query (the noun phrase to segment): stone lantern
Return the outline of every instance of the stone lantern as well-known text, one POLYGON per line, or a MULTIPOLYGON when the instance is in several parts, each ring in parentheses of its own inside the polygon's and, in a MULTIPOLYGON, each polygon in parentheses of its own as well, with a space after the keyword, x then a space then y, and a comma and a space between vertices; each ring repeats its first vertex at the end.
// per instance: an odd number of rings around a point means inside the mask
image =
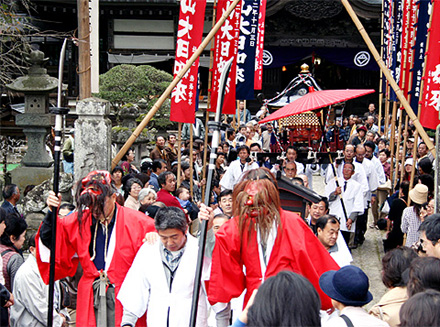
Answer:
POLYGON ((50 167, 54 161, 45 149, 45 139, 50 130, 52 120, 48 110, 48 93, 58 88, 58 79, 48 75, 46 69, 41 66, 49 59, 44 57, 44 53, 40 51, 32 51, 26 58, 31 64, 27 75, 18 78, 10 84, 5 86, 14 91, 24 93, 25 99, 25 113, 16 116, 16 125, 22 127, 27 139, 28 150, 21 163, 27 167, 50 167))
POLYGON ((27 151, 21 162, 22 166, 11 171, 12 182, 18 185, 20 189, 24 189, 28 185, 38 185, 48 179, 52 178, 53 172, 53 158, 46 152, 45 141, 46 137, 50 131, 51 123, 53 119, 48 109, 49 101, 48 103, 49 92, 56 90, 58 83, 58 79, 48 75, 46 69, 42 66, 48 59, 44 57, 44 53, 40 51, 32 51, 26 58, 31 65, 28 71, 28 75, 23 76, 18 78, 8 85, 6 85, 9 89, 17 92, 24 93, 25 99, 25 113, 16 116, 16 125, 22 127, 27 139, 27 151))

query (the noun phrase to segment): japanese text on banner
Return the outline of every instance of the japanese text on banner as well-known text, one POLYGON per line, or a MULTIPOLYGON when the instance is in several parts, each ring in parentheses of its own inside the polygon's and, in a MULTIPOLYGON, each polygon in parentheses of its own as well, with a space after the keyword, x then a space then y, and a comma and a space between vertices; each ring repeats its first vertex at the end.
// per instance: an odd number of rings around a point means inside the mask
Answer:
MULTIPOLYGON (((175 63, 174 70, 175 77, 182 69, 201 43, 204 21, 206 1, 202 0, 182 0, 180 4, 180 13, 178 25, 175 63)), ((195 123, 195 112, 198 78, 199 59, 198 58, 172 91, 170 119, 172 121, 184 123, 195 123)))
MULTIPOLYGON (((235 114, 236 108, 235 102, 236 96, 236 63, 240 21, 241 7, 241 2, 239 2, 222 26, 216 36, 214 46, 214 62, 213 67, 211 101, 210 111, 216 111, 217 101, 219 95, 218 93, 220 76, 224 68, 225 64, 229 59, 234 58, 227 82, 223 107, 223 114, 235 114)), ((232 4, 233 0, 219 0, 217 4, 217 20, 220 19, 229 6, 232 4)))

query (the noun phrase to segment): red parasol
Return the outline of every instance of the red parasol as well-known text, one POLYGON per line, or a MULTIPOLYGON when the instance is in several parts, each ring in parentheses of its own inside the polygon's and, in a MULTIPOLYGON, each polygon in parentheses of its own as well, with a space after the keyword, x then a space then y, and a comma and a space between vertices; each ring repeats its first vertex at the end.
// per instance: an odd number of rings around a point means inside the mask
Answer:
POLYGON ((316 91, 312 88, 307 94, 283 107, 275 111, 275 112, 259 122, 260 124, 298 114, 328 106, 375 92, 375 89, 354 89, 328 90, 316 91))

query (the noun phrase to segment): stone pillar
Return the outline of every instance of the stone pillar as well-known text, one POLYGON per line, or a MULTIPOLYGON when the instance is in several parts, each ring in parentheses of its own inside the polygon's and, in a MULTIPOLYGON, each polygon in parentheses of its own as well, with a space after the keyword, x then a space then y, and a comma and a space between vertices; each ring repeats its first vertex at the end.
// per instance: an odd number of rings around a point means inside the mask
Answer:
POLYGON ((74 172, 75 180, 78 180, 86 176, 90 171, 97 170, 109 170, 111 166, 111 122, 108 117, 110 113, 110 105, 108 101, 92 97, 79 101, 76 108, 76 112, 79 118, 75 122, 75 129, 74 168, 74 172))

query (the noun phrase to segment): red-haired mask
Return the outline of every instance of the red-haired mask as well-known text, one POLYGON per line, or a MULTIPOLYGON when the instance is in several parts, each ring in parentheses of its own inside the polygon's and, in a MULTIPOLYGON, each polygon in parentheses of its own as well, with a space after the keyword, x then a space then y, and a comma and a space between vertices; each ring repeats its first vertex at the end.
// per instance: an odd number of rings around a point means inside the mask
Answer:
POLYGON ((81 195, 88 193, 93 196, 97 196, 103 193, 101 190, 94 187, 94 184, 99 183, 106 185, 111 185, 111 176, 109 172, 104 170, 97 170, 90 172, 86 177, 82 179, 81 184, 84 189, 81 193, 81 195))

